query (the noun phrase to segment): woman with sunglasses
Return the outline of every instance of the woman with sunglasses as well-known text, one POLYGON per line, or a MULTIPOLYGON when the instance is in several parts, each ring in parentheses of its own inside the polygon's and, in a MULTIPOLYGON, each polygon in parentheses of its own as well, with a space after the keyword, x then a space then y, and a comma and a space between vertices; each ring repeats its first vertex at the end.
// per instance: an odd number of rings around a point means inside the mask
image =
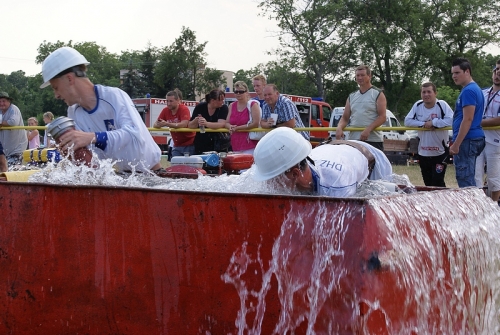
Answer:
POLYGON ((249 138, 249 132, 238 132, 238 130, 243 130, 255 128, 259 127, 261 116, 260 106, 258 100, 251 100, 248 91, 248 87, 246 83, 242 81, 237 81, 234 86, 234 91, 237 100, 229 105, 229 112, 226 121, 226 128, 230 130, 231 136, 231 145, 234 152, 252 154, 258 142, 249 138), (248 101, 251 101, 251 106, 249 111, 248 101), (251 123, 248 122, 252 119, 251 123))

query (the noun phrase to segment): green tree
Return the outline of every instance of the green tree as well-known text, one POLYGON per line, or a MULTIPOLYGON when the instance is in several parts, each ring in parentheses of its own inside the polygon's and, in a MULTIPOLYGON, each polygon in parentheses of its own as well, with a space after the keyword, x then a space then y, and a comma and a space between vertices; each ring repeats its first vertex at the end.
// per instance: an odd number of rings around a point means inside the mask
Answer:
MULTIPOLYGON (((472 59, 479 57, 483 54, 482 49, 489 44, 498 44, 500 41, 500 26, 498 23, 498 14, 500 11, 500 2, 493 0, 439 0, 431 3, 436 15, 435 23, 428 33, 429 40, 432 41, 432 47, 427 49, 429 62, 427 63, 434 71, 433 77, 440 77, 437 81, 451 87, 455 86, 450 74, 451 66, 452 62, 455 58, 464 56, 472 59)), ((473 75, 474 73, 474 62, 473 65, 473 75)))
POLYGON ((281 30, 278 34, 281 48, 274 51, 280 58, 280 62, 286 62, 290 68, 303 72, 316 88, 315 94, 325 98, 325 80, 332 79, 341 74, 351 65, 350 56, 353 52, 351 41, 354 33, 352 26, 347 24, 349 20, 346 2, 342 0, 308 0, 304 1, 284 0, 263 0, 259 5, 266 16, 277 21, 281 30))
POLYGON ((140 65, 139 70, 143 81, 144 89, 145 93, 149 93, 153 96, 160 96, 161 90, 159 86, 155 84, 155 75, 156 67, 158 59, 158 49, 152 46, 151 43, 148 43, 146 49, 141 53, 140 58, 140 65))
POLYGON ((222 87, 226 84, 226 80, 223 76, 223 71, 221 71, 207 67, 199 76, 198 81, 196 85, 196 91, 199 96, 203 96, 209 92, 213 89, 222 87))
POLYGON ((449 74, 452 59, 460 55, 478 55, 480 49, 490 43, 498 41, 498 27, 495 16, 499 9, 499 3, 493 0, 442 0, 429 2, 420 0, 404 0, 396 2, 389 2, 381 0, 351 0, 348 5, 352 12, 353 24, 359 27, 357 39, 361 46, 360 57, 361 61, 373 67, 374 81, 378 81, 385 90, 389 108, 397 112, 400 101, 406 97, 413 83, 421 83, 427 76, 440 85, 454 86, 449 74))
POLYGON ((345 106, 349 94, 358 89, 358 85, 353 79, 348 76, 346 76, 334 82, 327 81, 327 85, 328 92, 326 97, 326 101, 329 102, 332 107, 341 107, 345 106))
POLYGON ((384 89, 388 108, 397 114, 400 101, 406 95, 411 83, 423 81, 422 75, 425 70, 423 66, 426 50, 430 43, 425 33, 434 23, 431 6, 420 0, 406 0, 389 2, 382 0, 352 0, 349 5, 353 19, 352 24, 358 27, 356 41, 360 45, 359 58, 361 62, 368 65, 372 68, 374 85, 384 89))
MULTIPOLYGON (((186 71, 184 60, 169 47, 166 47, 159 52, 158 61, 155 71, 154 82, 159 88, 159 96, 164 97, 168 91, 175 90, 173 89, 178 88, 183 92, 189 92, 190 86, 190 77, 186 71)), ((188 99, 187 93, 184 98, 188 99)))
POLYGON ((267 79, 267 83, 271 83, 276 85, 281 93, 313 97, 318 96, 317 88, 307 75, 307 74, 302 71, 298 71, 284 62, 271 61, 264 65, 263 71, 267 79))
POLYGON ((126 72, 123 76, 123 81, 120 88, 128 94, 130 98, 136 98, 144 95, 143 84, 140 74, 136 68, 131 60, 129 64, 128 68, 126 72))
POLYGON ((163 94, 170 90, 178 88, 182 91, 186 100, 195 100, 198 76, 203 72, 206 54, 204 51, 207 42, 199 43, 197 40, 194 32, 188 28, 183 27, 180 35, 171 46, 163 49, 160 53, 158 59, 158 65, 155 72, 155 83, 163 89, 163 94))
MULTIPOLYGON (((246 83, 249 88, 250 91, 254 91, 254 89, 252 85, 252 80, 250 79, 254 76, 250 70, 244 71, 246 70, 240 69, 234 74, 233 79, 233 83, 237 82, 238 81, 242 81, 246 83)), ((256 72, 255 76, 257 74, 256 72)))
POLYGON ((7 81, 13 86, 19 90, 27 89, 26 88, 28 83, 28 79, 26 76, 24 71, 20 70, 13 72, 9 75, 7 77, 7 81))
MULTIPOLYGON (((42 81, 41 75, 37 74, 39 75, 26 77, 27 81, 26 89, 22 91, 22 98, 24 109, 22 109, 23 117, 26 119, 30 117, 38 117, 39 125, 43 125, 42 119, 40 115, 44 112, 43 108, 44 104, 42 91, 39 87, 42 81)), ((52 90, 47 89, 47 93, 51 95, 51 99, 54 100, 52 90)))
POLYGON ((442 86, 437 88, 437 97, 438 99, 446 101, 451 108, 454 109, 456 101, 460 93, 460 90, 447 86, 442 86))

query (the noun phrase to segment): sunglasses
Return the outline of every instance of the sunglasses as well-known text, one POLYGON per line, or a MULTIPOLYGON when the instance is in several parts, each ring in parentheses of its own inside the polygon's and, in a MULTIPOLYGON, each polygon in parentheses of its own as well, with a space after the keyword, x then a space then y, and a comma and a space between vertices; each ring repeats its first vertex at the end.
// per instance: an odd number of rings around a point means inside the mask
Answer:
POLYGON ((246 90, 235 90, 234 93, 237 94, 243 94, 247 92, 246 90))

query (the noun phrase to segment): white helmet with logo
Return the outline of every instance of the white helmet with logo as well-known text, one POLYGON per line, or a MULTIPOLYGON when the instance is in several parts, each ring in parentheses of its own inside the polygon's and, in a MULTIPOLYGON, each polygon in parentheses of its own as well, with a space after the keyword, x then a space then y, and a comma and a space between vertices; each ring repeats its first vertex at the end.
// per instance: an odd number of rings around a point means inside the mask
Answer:
POLYGON ((70 47, 61 47, 50 54, 44 61, 42 65, 42 74, 44 82, 39 88, 44 88, 50 85, 49 81, 62 72, 75 66, 83 64, 86 65, 90 64, 83 55, 76 50, 70 47))
POLYGON ((255 171, 253 178, 259 181, 264 181, 276 177, 299 163, 309 155, 312 149, 311 143, 293 129, 286 127, 280 127, 270 132, 259 141, 254 152, 255 171))

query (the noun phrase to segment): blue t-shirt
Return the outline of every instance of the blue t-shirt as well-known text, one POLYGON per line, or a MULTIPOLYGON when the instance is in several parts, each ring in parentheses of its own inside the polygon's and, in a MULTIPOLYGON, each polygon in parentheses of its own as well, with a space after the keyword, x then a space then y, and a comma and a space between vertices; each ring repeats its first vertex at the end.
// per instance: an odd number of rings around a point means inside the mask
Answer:
POLYGON ((482 91, 475 82, 472 82, 463 88, 456 102, 453 120, 453 140, 456 140, 463 117, 463 107, 473 105, 475 108, 473 120, 470 128, 464 139, 485 137, 481 124, 484 107, 484 97, 482 91))
POLYGON ((257 96, 255 97, 253 97, 252 100, 254 100, 259 101, 259 103, 262 111, 263 108, 263 105, 265 101, 264 99, 259 99, 259 97, 257 96))

